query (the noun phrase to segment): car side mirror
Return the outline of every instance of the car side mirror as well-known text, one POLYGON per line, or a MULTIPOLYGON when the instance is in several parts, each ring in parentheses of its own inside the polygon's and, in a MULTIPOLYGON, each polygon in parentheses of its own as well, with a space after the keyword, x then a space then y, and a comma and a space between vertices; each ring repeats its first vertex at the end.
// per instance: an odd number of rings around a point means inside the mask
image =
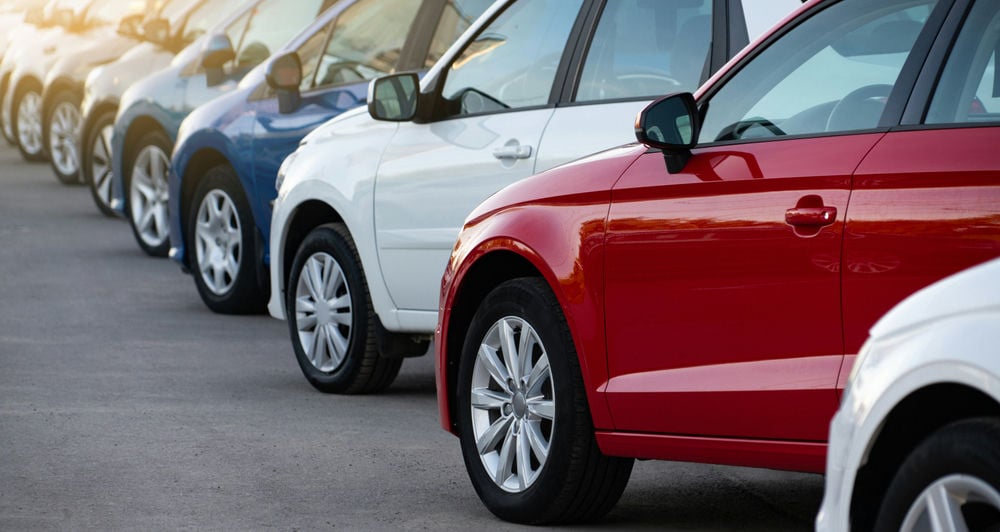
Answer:
POLYGON ((43 7, 39 6, 40 7, 34 7, 26 11, 24 21, 27 24, 38 26, 43 26, 45 23, 45 19, 43 7))
POLYGON ((419 99, 419 78, 416 73, 409 72, 389 75, 374 79, 369 85, 368 96, 368 109, 371 116, 377 120, 402 122, 412 120, 417 114, 417 103, 419 99))
POLYGON ((127 37, 135 38, 140 36, 140 30, 142 26, 143 15, 138 13, 125 16, 119 22, 116 32, 120 35, 127 37))
POLYGON ((301 62, 298 54, 293 51, 275 57, 268 65, 265 75, 266 81, 270 87, 276 91, 279 107, 279 112, 285 114, 293 112, 299 107, 301 100, 299 88, 303 78, 301 62))
POLYGON ((690 150, 696 145, 701 125, 696 103, 692 94, 686 92, 672 94, 661 98, 651 103, 637 115, 635 126, 635 134, 638 141, 650 147, 663 150, 668 172, 677 173, 683 169, 691 155, 690 150))
POLYGON ((202 64, 206 72, 206 82, 209 87, 219 85, 223 80, 224 74, 223 67, 227 62, 232 61, 235 57, 235 52, 229 37, 224 34, 214 34, 206 42, 202 51, 202 64))
POLYGON ((170 38, 170 24, 168 20, 163 18, 155 18, 146 22, 142 27, 142 33, 144 38, 148 41, 164 47, 168 47, 170 38))

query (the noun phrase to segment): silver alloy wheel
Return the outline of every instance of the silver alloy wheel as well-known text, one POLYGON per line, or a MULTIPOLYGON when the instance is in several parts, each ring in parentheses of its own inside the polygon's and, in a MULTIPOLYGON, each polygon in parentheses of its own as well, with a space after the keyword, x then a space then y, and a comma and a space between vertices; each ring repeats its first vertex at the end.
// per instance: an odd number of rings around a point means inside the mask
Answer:
POLYGON ((344 361, 351 341, 353 313, 350 290, 344 271, 336 259, 328 253, 318 252, 309 257, 304 263, 298 279, 295 295, 296 324, 300 345, 313 366, 320 371, 328 373, 337 369, 344 361))
POLYGON ((81 118, 79 107, 69 102, 64 101, 59 103, 52 113, 52 121, 49 126, 49 148, 53 164, 62 175, 69 176, 75 175, 79 168, 79 159, 77 145, 77 140, 80 134, 81 118))
POLYGON ((18 105, 17 122, 17 139, 19 144, 24 151, 33 155, 42 152, 42 129, 41 106, 41 95, 37 92, 30 90, 24 93, 18 105))
POLYGON ((901 531, 942 531, 969 530, 962 507, 969 504, 989 506, 996 512, 1000 514, 1000 492, 979 478, 962 474, 952 474, 938 480, 923 490, 910 507, 901 527, 901 531))
POLYGON ((99 201, 109 210, 111 209, 112 182, 111 175, 111 138, 113 131, 113 124, 103 126, 94 139, 91 148, 91 173, 93 180, 93 186, 99 201))
POLYGON ((486 334, 480 345, 473 369, 471 388, 471 409, 473 433, 481 461, 487 473, 500 488, 510 493, 520 493, 527 489, 536 481, 548 458, 555 421, 555 399, 551 371, 546 351, 538 335, 529 323, 518 317, 506 317, 497 321, 486 334))
POLYGON ((167 205, 168 195, 167 174, 169 166, 169 160, 166 153, 157 146, 150 145, 144 147, 138 154, 134 163, 130 180, 130 210, 133 224, 142 241, 151 248, 159 247, 167 241, 169 234, 167 219, 167 205))
POLYGON ((195 257, 200 275, 207 288, 216 295, 221 295, 230 290, 236 281, 240 266, 243 246, 241 227, 237 209, 232 199, 223 190, 213 189, 206 194, 201 203, 197 214, 195 232, 195 257))

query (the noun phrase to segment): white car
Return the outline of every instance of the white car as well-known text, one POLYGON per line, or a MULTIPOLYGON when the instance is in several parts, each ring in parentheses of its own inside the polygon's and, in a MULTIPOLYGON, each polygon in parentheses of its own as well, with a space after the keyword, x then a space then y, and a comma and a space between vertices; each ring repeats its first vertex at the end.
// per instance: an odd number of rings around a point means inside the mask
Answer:
POLYGON ((875 325, 856 362, 840 408, 831 423, 825 495, 816 524, 819 531, 874 530, 902 530, 967 531, 1000 529, 1000 258, 957 274, 919 291, 895 307, 875 325))
POLYGON ((511 182, 588 154, 632 141, 633 118, 655 95, 694 89, 742 47, 800 4, 799 0, 680 0, 667 2, 638 0, 499 0, 491 6, 418 82, 415 74, 398 74, 374 81, 368 108, 346 113, 309 134, 280 169, 270 235, 271 315, 289 321, 294 350, 306 378, 319 390, 342 393, 376 391, 392 382, 404 356, 423 354, 436 325, 441 275, 466 215, 481 201, 511 182))

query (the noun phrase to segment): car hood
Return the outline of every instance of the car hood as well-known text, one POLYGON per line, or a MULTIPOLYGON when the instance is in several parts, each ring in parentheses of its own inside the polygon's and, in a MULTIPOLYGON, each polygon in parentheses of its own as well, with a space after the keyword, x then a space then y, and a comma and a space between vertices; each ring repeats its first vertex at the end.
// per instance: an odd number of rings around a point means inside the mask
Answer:
POLYGON ((913 294, 891 310, 872 327, 870 333, 873 338, 883 337, 947 317, 971 313, 988 309, 1000 309, 1000 259, 995 259, 966 270, 931 285, 913 294))

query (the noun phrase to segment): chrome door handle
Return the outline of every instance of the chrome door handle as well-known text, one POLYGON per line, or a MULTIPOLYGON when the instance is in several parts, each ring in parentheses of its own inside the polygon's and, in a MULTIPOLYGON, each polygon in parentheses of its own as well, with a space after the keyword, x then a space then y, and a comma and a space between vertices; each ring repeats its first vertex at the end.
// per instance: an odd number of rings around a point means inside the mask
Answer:
POLYGON ((532 152, 532 147, 527 145, 518 145, 508 145, 498 148, 493 151, 493 156, 498 159, 526 159, 530 157, 532 152))
POLYGON ((825 206, 821 207, 799 207, 786 210, 785 216, 785 220, 789 225, 798 226, 824 226, 832 224, 835 220, 837 211, 835 207, 825 206))

